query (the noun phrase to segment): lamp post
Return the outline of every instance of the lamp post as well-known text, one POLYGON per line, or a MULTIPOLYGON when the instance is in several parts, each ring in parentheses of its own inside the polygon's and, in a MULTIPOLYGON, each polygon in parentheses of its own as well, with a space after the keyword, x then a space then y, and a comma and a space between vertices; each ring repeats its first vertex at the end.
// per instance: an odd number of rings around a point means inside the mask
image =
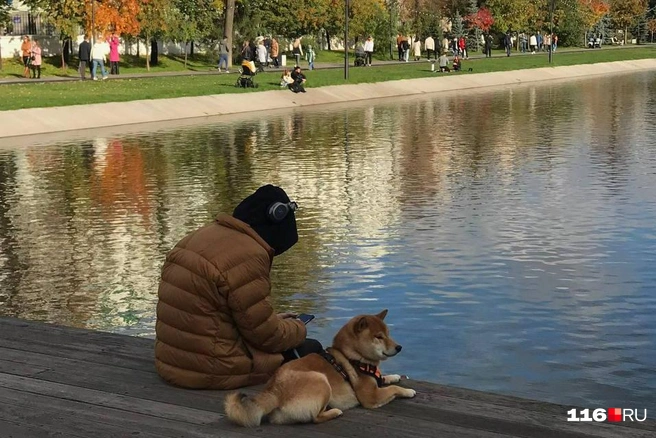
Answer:
POLYGON ((550 3, 550 37, 549 39, 550 43, 550 47, 548 47, 549 63, 550 65, 553 61, 553 17, 555 5, 555 0, 551 0, 550 3))
POLYGON ((348 48, 348 10, 349 0, 344 0, 345 25, 344 36, 344 80, 348 80, 349 59, 348 48))

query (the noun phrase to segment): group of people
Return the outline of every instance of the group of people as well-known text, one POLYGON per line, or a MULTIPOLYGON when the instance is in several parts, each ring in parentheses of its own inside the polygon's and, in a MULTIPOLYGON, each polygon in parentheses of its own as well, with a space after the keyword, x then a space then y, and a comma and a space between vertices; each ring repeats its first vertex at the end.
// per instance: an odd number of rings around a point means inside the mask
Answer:
POLYGON ((435 71, 449 73, 453 68, 453 71, 461 71, 462 67, 462 58, 456 54, 453 59, 451 69, 449 66, 449 59, 446 52, 442 52, 438 59, 439 69, 435 71))
POLYGON ((93 80, 98 80, 98 67, 100 67, 101 76, 103 80, 107 79, 108 75, 105 65, 105 61, 109 58, 110 66, 110 74, 115 75, 119 75, 119 65, 120 59, 119 50, 120 40, 114 31, 107 39, 103 39, 100 35, 95 41, 93 45, 90 44, 89 39, 85 34, 84 40, 79 46, 78 52, 79 66, 79 73, 82 80, 86 80, 86 71, 88 67, 93 80))
MULTIPOLYGON (((546 51, 556 52, 558 45, 558 35, 548 33, 544 35, 539 31, 529 34, 525 32, 520 32, 517 36, 519 40, 518 42, 519 50, 523 53, 531 52, 531 54, 535 54, 537 52, 546 51)), ((515 37, 510 30, 504 35, 504 46, 506 50, 507 56, 509 56, 514 46, 515 37)))
POLYGON ((281 77, 281 81, 280 86, 285 87, 291 90, 292 92, 297 93, 301 92, 304 93, 306 92, 304 86, 307 80, 305 76, 302 72, 300 66, 296 65, 290 73, 289 69, 285 69, 281 77))
POLYGON ((396 40, 398 53, 398 61, 405 62, 409 62, 411 50, 414 61, 419 61, 422 56, 422 50, 425 51, 427 60, 438 59, 440 53, 451 51, 453 55, 461 58, 468 59, 467 43, 464 37, 455 37, 450 38, 444 37, 441 46, 442 51, 437 47, 436 40, 430 35, 425 38, 423 42, 423 50, 422 49, 422 41, 420 37, 416 36, 405 36, 399 33, 396 40))
POLYGON ((23 74, 23 78, 40 79, 41 75, 42 57, 42 49, 38 39, 34 38, 32 41, 29 36, 25 35, 21 44, 21 50, 22 60, 24 68, 23 74))
MULTIPOLYGON (((275 37, 267 36, 253 41, 249 40, 245 40, 242 45, 240 55, 242 61, 251 61, 261 66, 266 67, 272 64, 275 67, 279 67, 281 62, 281 56, 280 45, 275 37)), ((316 53, 310 44, 304 52, 300 38, 296 38, 290 46, 290 50, 295 59, 295 66, 299 66, 301 58, 304 58, 308 63, 309 70, 313 70, 316 57, 316 53)), ((217 68, 220 72, 223 67, 228 74, 228 64, 229 50, 227 37, 224 36, 223 40, 219 45, 219 54, 220 56, 217 68)))

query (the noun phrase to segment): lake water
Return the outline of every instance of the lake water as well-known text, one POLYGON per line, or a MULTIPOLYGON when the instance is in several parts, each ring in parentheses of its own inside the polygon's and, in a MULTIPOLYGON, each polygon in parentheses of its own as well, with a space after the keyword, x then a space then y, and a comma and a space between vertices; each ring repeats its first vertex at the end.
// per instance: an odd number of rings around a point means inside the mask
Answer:
POLYGON ((309 332, 326 344, 347 318, 388 308, 392 334, 404 347, 403 353, 386 364, 385 371, 406 373, 416 379, 589 407, 656 408, 656 74, 646 73, 572 82, 507 88, 487 92, 459 93, 245 116, 162 131, 112 135, 54 143, 0 149, 0 314, 152 338, 159 271, 166 253, 183 235, 233 207, 259 185, 270 182, 283 186, 299 204, 300 243, 273 263, 274 300, 279 309, 316 313, 309 332))

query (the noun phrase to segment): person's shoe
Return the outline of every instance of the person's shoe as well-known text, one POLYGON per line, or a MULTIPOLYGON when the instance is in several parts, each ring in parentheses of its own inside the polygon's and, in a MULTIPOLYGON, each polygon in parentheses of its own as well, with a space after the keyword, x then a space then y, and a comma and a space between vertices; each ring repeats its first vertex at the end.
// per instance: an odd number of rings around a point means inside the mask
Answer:
POLYGON ((225 73, 227 74, 230 73, 229 70, 226 69, 225 73))
POLYGON ((107 76, 103 76, 102 79, 103 81, 109 78, 107 76))
POLYGON ((97 77, 93 77, 93 80, 96 81, 99 79, 97 77))

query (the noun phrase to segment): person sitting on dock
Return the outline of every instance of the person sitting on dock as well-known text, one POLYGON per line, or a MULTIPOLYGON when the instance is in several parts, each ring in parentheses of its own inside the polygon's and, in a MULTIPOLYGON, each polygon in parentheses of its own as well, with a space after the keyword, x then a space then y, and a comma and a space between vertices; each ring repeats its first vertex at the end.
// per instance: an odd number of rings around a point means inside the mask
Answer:
POLYGON ((274 258, 291 248, 299 240, 294 212, 298 207, 281 188, 269 184, 258 189, 239 204, 231 215, 221 214, 211 223, 187 235, 167 254, 162 270, 158 293, 155 354, 157 372, 166 381, 180 387, 199 389, 231 389, 265 383, 282 363, 315 352, 323 351, 319 341, 306 338, 306 326, 291 313, 276 314, 269 300, 271 289, 270 269, 274 258))

